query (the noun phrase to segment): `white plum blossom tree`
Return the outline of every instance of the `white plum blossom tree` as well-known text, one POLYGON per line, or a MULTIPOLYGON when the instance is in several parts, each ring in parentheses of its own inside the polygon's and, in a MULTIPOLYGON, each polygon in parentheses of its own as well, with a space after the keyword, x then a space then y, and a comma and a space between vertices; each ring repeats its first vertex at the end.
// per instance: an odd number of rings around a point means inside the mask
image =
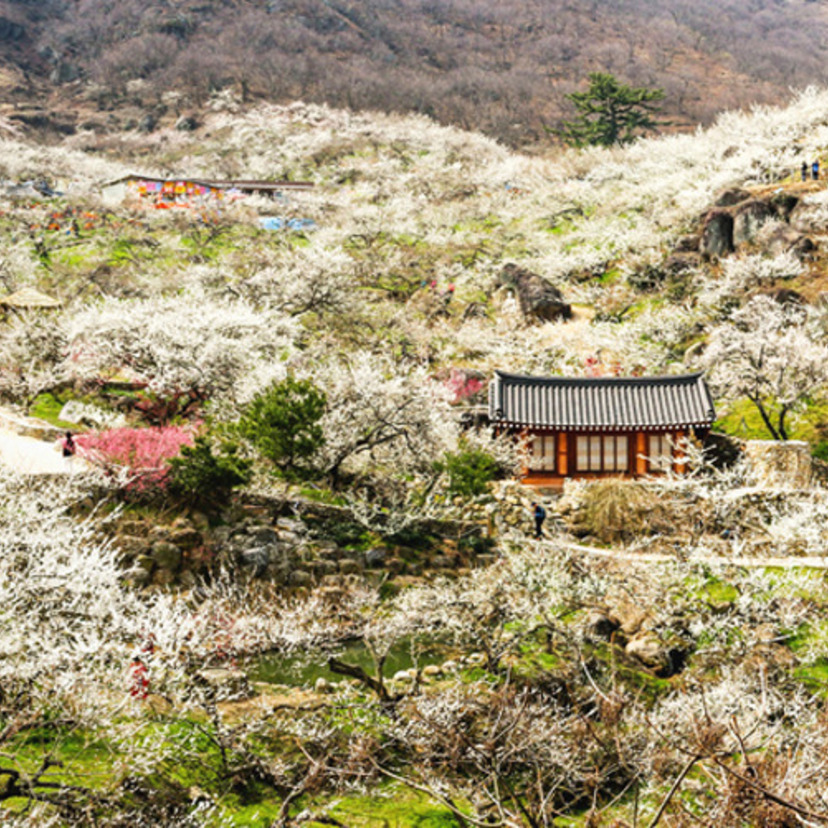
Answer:
POLYGON ((247 379, 255 376, 258 384, 282 372, 280 366, 289 355, 297 332, 295 324, 283 314, 258 312, 247 301, 223 299, 196 291, 168 297, 156 297, 144 300, 105 300, 99 304, 88 306, 73 314, 68 324, 69 353, 68 362, 74 376, 90 378, 124 375, 146 383, 150 390, 160 395, 188 394, 200 400, 228 398, 234 400, 247 379))
POLYGON ((711 330, 709 343, 700 361, 709 371, 712 384, 717 393, 729 399, 747 398, 755 405, 769 433, 774 439, 785 440, 789 437, 788 415, 797 411, 807 397, 828 382, 828 347, 819 326, 818 314, 811 309, 798 305, 778 303, 770 297, 759 295, 732 313, 727 321, 711 330))
POLYGON ((8 400, 22 403, 26 409, 41 392, 54 388, 70 376, 65 359, 68 351, 68 339, 63 319, 56 319, 32 314, 13 318, 0 329, 0 393, 8 400))
POLYGON ((322 422, 327 441, 321 451, 323 468, 335 479, 344 470, 356 473, 379 469, 389 475, 412 473, 429 467, 439 456, 456 445, 458 428, 451 410, 448 391, 422 368, 395 364, 392 360, 363 352, 342 360, 332 360, 309 371, 307 367, 301 369, 325 391, 328 401, 327 412, 322 422))

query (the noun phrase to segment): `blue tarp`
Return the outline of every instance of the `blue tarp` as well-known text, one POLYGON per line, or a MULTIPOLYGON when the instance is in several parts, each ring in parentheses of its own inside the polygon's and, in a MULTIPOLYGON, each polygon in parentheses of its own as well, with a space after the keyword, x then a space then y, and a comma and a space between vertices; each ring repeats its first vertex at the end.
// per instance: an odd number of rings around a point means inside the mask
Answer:
POLYGON ((276 231, 287 229, 295 231, 304 231, 316 229, 316 223, 313 219, 305 218, 301 218, 285 219, 281 217, 260 217, 259 221, 262 228, 266 230, 276 231))

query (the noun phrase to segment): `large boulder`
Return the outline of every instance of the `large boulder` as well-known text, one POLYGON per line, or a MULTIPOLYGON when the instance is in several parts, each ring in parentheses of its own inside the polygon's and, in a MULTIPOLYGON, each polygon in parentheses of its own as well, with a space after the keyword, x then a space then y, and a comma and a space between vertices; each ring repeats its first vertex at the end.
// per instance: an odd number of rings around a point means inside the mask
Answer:
POLYGON ((683 641, 675 639, 670 643, 663 642, 654 632, 642 632, 635 635, 626 645, 625 650, 626 654, 634 658, 651 670, 659 677, 667 678, 681 671, 685 665, 688 647, 683 641))
POLYGON ((700 248, 700 252, 708 258, 721 257, 733 252, 734 248, 733 232, 734 228, 734 220, 732 215, 724 210, 713 210, 705 216, 700 248))
POLYGON ((510 263, 503 268, 498 280, 498 286, 504 286, 516 292, 523 317, 543 321, 569 320, 572 316, 571 304, 566 303, 561 292, 543 277, 510 263))
POLYGON ((771 206, 780 219, 787 222, 790 218, 791 214, 800 202, 799 198, 796 194, 786 191, 782 191, 774 194, 769 201, 771 206))
POLYGON ((813 464, 808 444, 803 441, 794 441, 752 440, 745 443, 745 457, 749 465, 751 481, 758 487, 768 489, 805 489, 811 486, 813 471, 813 464))
POLYGON ((236 669, 214 668, 204 668, 196 674, 197 681, 204 687, 209 689, 216 701, 243 700, 251 697, 253 693, 250 683, 245 673, 236 669))
POLYGON ((808 258, 816 251, 817 245, 811 238, 787 225, 780 225, 771 232, 767 239, 765 247, 768 253, 775 256, 787 252, 791 252, 801 260, 808 258))
POLYGON ((753 242, 762 226, 776 217, 774 210, 767 202, 759 200, 750 200, 737 207, 733 221, 733 245, 737 246, 753 242))
POLYGON ((739 188, 730 188, 719 193, 716 198, 715 207, 729 207, 740 203, 750 198, 750 193, 746 190, 739 188))
POLYGON ((164 541, 158 541, 152 545, 152 558, 158 567, 174 573, 180 565, 182 557, 182 552, 180 548, 172 543, 164 541))

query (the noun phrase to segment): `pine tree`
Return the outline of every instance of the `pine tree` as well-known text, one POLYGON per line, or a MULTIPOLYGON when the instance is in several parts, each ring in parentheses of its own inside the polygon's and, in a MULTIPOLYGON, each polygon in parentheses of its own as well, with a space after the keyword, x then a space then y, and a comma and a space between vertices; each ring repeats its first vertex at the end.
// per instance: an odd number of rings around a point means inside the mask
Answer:
POLYGON ((631 87, 620 82, 610 73, 590 73, 589 78, 590 85, 586 92, 573 93, 566 96, 574 105, 580 115, 574 121, 564 122, 558 133, 567 144, 580 147, 588 145, 609 146, 628 143, 634 140, 638 131, 652 131, 659 125, 652 116, 660 110, 652 104, 664 98, 664 90, 631 87))
POLYGON ((296 380, 289 376, 284 380, 271 386, 253 399, 239 422, 240 433, 254 444, 262 454, 273 462, 280 475, 289 479, 311 478, 315 472, 312 462, 314 455, 325 444, 325 436, 319 422, 325 412, 327 400, 325 393, 308 380, 296 380))

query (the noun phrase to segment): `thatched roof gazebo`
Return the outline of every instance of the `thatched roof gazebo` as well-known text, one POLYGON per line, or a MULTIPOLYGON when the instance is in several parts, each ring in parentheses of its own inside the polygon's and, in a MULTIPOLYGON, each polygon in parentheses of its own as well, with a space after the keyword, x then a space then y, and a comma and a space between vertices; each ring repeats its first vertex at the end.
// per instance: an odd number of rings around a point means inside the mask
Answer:
POLYGON ((4 309, 24 310, 37 309, 52 309, 61 307, 62 303, 56 299, 40 292, 33 288, 29 287, 25 287, 17 291, 4 297, 0 297, 0 307, 4 309))

